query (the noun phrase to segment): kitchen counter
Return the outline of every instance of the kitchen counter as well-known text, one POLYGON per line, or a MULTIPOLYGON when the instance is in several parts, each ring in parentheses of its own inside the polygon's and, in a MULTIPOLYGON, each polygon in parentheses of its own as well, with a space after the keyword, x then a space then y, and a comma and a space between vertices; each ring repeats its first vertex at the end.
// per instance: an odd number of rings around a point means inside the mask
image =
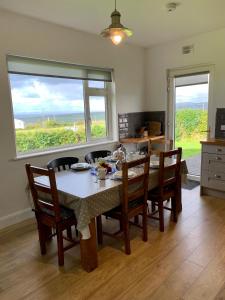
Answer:
POLYGON ((139 144, 148 142, 160 140, 165 139, 165 136, 163 135, 159 136, 150 136, 139 138, 128 138, 120 139, 120 142, 125 144, 129 144, 131 143, 135 144, 139 144))
POLYGON ((203 141, 201 141, 202 147, 201 173, 201 195, 207 195, 217 197, 225 199, 225 139, 217 139, 214 138, 203 141))
POLYGON ((204 141, 199 142, 202 144, 208 145, 206 144, 210 145, 225 146, 225 139, 219 139, 211 138, 204 141))

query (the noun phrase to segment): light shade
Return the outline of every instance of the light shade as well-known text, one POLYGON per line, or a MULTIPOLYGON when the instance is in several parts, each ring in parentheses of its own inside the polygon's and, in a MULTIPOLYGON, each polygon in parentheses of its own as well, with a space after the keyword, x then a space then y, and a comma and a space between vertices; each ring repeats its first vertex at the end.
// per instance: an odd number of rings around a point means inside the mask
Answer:
POLYGON ((120 21, 121 15, 116 9, 115 9, 113 13, 111 15, 112 22, 110 26, 102 31, 101 34, 101 36, 108 38, 110 38, 115 45, 118 45, 124 38, 129 37, 133 34, 131 30, 123 26, 120 21))

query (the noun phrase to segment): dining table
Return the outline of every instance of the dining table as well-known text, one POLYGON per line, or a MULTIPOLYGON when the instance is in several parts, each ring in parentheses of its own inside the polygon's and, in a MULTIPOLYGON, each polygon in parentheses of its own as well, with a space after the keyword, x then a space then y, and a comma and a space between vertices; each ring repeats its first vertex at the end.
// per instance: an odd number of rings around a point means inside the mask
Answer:
MULTIPOLYGON (((96 217, 120 205, 121 201, 122 181, 114 178, 113 174, 108 174, 104 180, 99 180, 97 176, 93 173, 91 169, 76 171, 72 169, 58 172, 55 173, 58 194, 60 203, 74 210, 77 220, 77 229, 80 233, 80 244, 81 262, 83 269, 89 272, 95 269, 98 265, 96 230, 95 221, 96 217)), ((150 163, 149 180, 148 190, 152 190, 158 186, 159 171, 155 164, 150 163)), ((35 181, 49 187, 50 185, 48 178, 45 176, 35 177, 35 181)), ((187 169, 186 162, 182 159, 181 170, 181 175, 188 174, 187 169)), ((181 187, 179 191, 177 207, 178 207, 178 212, 182 210, 181 193, 181 187)), ((141 172, 137 168, 134 172, 141 172)), ((181 184, 181 176, 180 177, 180 186, 181 184)))

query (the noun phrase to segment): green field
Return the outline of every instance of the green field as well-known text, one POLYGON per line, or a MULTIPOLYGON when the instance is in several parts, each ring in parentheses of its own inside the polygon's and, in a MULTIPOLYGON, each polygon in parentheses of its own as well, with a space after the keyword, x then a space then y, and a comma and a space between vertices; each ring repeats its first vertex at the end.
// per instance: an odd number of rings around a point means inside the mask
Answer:
POLYGON ((183 138, 175 143, 175 147, 182 147, 183 151, 182 157, 185 159, 189 157, 191 157, 199 154, 201 150, 200 138, 199 140, 195 140, 187 138, 183 138))
POLYGON ((176 111, 176 117, 175 140, 175 147, 182 147, 183 151, 183 157, 186 158, 194 156, 200 153, 201 147, 200 140, 205 139, 205 134, 201 132, 207 130, 207 111, 199 109, 181 109, 176 111))

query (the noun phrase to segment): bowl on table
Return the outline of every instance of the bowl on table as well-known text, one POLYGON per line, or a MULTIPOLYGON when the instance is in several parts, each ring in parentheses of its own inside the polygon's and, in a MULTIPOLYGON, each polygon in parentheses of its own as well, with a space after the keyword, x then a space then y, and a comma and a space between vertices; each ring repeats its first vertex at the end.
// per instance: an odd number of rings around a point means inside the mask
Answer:
POLYGON ((91 168, 91 165, 87 163, 77 163, 72 165, 71 164, 71 169, 73 170, 80 171, 87 170, 91 168))
MULTIPOLYGON (((122 171, 118 171, 113 174, 113 178, 111 179, 118 180, 122 180, 123 176, 122 178, 122 171)), ((132 178, 136 176, 138 175, 134 172, 134 171, 128 170, 128 178, 132 178)))

